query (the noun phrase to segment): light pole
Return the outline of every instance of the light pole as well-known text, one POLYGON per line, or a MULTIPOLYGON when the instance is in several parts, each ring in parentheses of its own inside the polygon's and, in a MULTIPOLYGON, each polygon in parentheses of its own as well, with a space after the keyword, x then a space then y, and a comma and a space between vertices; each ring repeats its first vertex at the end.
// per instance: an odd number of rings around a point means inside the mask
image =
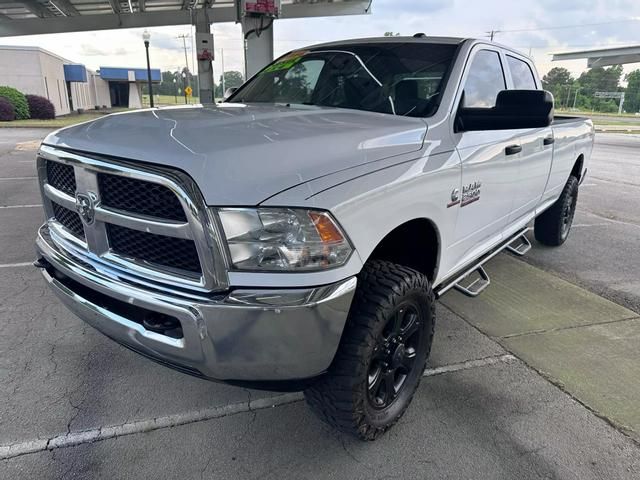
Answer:
POLYGON ((177 84, 177 80, 174 76, 173 80, 174 88, 174 103, 177 104, 177 97, 178 89, 177 84))
POLYGON ((185 101, 185 105, 186 104, 188 103, 188 99, 186 91, 187 83, 187 76, 186 72, 183 71, 182 73, 183 83, 183 89, 185 101))
POLYGON ((150 33, 145 29, 142 35, 146 51, 147 69, 147 73, 148 85, 150 100, 150 108, 154 108, 153 94, 152 87, 152 82, 150 65, 149 52, 149 47, 150 33))

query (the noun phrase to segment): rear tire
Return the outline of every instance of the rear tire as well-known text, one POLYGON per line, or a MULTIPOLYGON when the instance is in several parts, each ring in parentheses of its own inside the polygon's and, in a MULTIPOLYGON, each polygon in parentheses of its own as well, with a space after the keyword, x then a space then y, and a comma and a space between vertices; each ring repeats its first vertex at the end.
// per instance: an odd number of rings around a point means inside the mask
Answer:
POLYGON ((560 246, 566 241, 569 235, 575 213, 578 197, 578 192, 579 180, 574 176, 570 176, 558 200, 548 209, 535 219, 534 229, 534 233, 536 240, 545 245, 552 246, 560 246))
POLYGON ((386 261, 374 260, 365 266, 359 277, 359 283, 337 353, 326 376, 304 392, 307 403, 322 420, 337 429, 365 440, 375 440, 398 421, 407 409, 420 382, 432 344, 435 321, 435 299, 427 277, 418 271, 386 261))

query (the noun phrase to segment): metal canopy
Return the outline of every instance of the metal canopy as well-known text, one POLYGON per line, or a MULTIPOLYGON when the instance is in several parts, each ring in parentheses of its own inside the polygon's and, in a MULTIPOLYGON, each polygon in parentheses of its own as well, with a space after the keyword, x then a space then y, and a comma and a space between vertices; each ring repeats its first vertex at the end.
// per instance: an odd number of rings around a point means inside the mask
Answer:
POLYGON ((589 50, 559 53, 553 54, 552 61, 559 61, 581 59, 587 59, 587 63, 589 68, 624 64, 640 62, 640 45, 638 46, 633 46, 606 48, 589 50))
MULTIPOLYGON (((231 0, 0 0, 0 37, 54 33, 75 32, 127 28, 191 24, 194 10, 202 11, 206 8, 211 23, 238 21, 238 8, 237 1, 231 0)), ((282 0, 281 18, 296 18, 363 14, 369 12, 371 0, 282 0)))

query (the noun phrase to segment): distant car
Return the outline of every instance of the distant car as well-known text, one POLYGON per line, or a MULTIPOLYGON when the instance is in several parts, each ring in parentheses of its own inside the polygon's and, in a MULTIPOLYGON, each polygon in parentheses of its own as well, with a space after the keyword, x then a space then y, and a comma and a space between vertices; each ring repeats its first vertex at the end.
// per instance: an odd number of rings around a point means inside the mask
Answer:
POLYGON ((478 295, 490 282, 482 264, 505 247, 520 255, 530 247, 524 233, 535 218, 535 238, 547 245, 561 245, 568 237, 595 135, 590 119, 553 117, 553 98, 543 90, 532 60, 511 49, 481 40, 416 36, 344 41, 296 50, 274 61, 218 105, 146 110, 112 115, 52 133, 43 142, 37 158, 47 220, 37 235, 38 265, 55 293, 70 310, 114 340, 151 359, 199 377, 270 390, 303 390, 310 407, 329 424, 365 439, 375 439, 397 421, 408 407, 421 379, 434 335, 435 298, 454 287, 470 296, 478 295))

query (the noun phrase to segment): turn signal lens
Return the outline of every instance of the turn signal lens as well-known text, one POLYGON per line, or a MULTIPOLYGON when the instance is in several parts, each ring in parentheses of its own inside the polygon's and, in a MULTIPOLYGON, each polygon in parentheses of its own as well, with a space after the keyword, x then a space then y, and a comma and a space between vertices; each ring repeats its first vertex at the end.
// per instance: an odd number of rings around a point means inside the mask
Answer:
POLYGON ((326 213, 323 213, 310 211, 308 214, 312 221, 323 243, 331 243, 342 242, 344 238, 336 225, 326 213))

